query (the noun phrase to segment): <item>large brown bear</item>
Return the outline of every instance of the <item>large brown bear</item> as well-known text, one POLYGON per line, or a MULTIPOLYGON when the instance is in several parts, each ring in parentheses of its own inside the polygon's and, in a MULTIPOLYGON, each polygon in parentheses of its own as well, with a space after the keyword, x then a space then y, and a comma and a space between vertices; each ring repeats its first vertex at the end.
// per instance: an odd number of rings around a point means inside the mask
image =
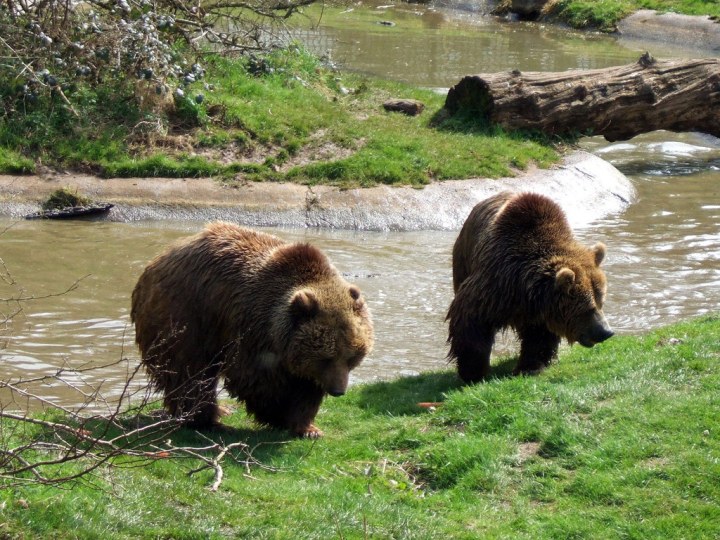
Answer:
POLYGON ((477 204, 468 217, 454 245, 453 252, 453 283, 455 295, 448 312, 450 357, 456 360, 459 375, 465 382, 477 382, 489 374, 490 356, 496 333, 509 327, 516 331, 521 341, 520 356, 515 373, 532 373, 543 369, 556 356, 561 337, 588 347, 610 338, 613 334, 602 312, 606 288, 606 278, 599 266, 605 255, 605 246, 600 242, 592 248, 585 247, 576 241, 562 209, 550 199, 540 194, 503 192, 477 204))
POLYGON ((369 312, 358 288, 346 282, 320 250, 307 243, 286 243, 274 236, 221 222, 208 225, 200 234, 181 240, 151 262, 143 272, 132 294, 131 318, 134 323, 143 363, 155 388, 164 393, 164 404, 170 413, 198 429, 211 427, 218 422, 217 388, 220 377, 230 395, 245 403, 247 411, 261 423, 290 431, 295 435, 314 438, 323 434, 313 423, 324 395, 340 396, 345 393, 350 373, 372 349, 373 328, 369 312))

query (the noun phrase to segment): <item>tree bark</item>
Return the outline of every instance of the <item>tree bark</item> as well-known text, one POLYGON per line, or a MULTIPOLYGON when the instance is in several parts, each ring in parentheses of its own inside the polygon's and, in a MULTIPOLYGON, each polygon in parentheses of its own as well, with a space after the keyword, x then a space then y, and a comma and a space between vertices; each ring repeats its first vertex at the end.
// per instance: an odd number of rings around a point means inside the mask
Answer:
POLYGON ((603 135, 608 141, 627 140, 639 134, 660 129, 674 131, 698 131, 720 136, 720 59, 715 58, 688 60, 656 61, 646 52, 636 64, 593 70, 574 70, 556 73, 533 72, 523 73, 516 70, 512 72, 466 76, 448 92, 444 107, 452 114, 462 110, 478 115, 482 120, 511 129, 539 130, 552 135, 603 135))

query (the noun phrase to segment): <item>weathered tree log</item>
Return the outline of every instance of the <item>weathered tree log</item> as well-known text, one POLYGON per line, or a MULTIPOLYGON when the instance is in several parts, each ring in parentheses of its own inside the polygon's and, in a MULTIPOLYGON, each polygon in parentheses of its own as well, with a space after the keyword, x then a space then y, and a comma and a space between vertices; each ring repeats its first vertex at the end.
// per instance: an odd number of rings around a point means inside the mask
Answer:
POLYGON ((448 91, 445 107, 451 113, 466 110, 486 121, 511 129, 540 130, 548 134, 567 135, 576 133, 602 135, 609 141, 626 140, 639 134, 660 129, 674 131, 698 131, 720 136, 720 59, 713 58, 690 60, 656 61, 646 52, 636 64, 593 70, 572 70, 565 72, 513 72, 467 76, 448 91))

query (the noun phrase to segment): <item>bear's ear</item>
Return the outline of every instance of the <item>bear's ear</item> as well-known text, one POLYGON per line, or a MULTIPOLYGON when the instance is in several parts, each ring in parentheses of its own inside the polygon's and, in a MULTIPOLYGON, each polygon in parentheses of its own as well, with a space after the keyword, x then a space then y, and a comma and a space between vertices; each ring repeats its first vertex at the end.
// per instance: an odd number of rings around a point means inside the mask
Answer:
POLYGON ((566 292, 568 291, 573 284, 575 280, 575 273, 569 268, 563 266, 556 274, 555 281, 556 287, 566 292))
POLYGON ((359 288, 354 285, 350 285, 349 289, 349 293, 351 297, 354 301, 354 307, 357 311, 364 305, 364 301, 361 296, 361 292, 359 288))
POLYGON ((309 289, 303 289, 294 293, 294 294, 290 302, 290 311, 295 318, 309 318, 315 316, 319 310, 319 302, 315 293, 309 289))
POLYGON ((602 242, 598 242, 593 246, 592 250, 594 253, 595 263, 598 267, 601 264, 605 257, 606 253, 606 246, 602 242))
POLYGON ((358 287, 352 284, 349 288, 349 293, 351 297, 355 300, 359 299, 361 295, 361 293, 358 287))

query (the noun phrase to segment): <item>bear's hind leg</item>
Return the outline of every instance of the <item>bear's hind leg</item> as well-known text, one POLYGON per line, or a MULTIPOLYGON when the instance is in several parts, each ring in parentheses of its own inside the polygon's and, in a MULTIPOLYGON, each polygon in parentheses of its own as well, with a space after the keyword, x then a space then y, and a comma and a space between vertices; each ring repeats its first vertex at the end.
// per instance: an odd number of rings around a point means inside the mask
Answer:
POLYGON ((516 374, 530 374, 539 372, 550 364, 553 358, 557 356, 558 349, 560 341, 560 337, 550 331, 543 325, 523 327, 517 330, 521 341, 521 348, 519 360, 514 372, 516 374))

